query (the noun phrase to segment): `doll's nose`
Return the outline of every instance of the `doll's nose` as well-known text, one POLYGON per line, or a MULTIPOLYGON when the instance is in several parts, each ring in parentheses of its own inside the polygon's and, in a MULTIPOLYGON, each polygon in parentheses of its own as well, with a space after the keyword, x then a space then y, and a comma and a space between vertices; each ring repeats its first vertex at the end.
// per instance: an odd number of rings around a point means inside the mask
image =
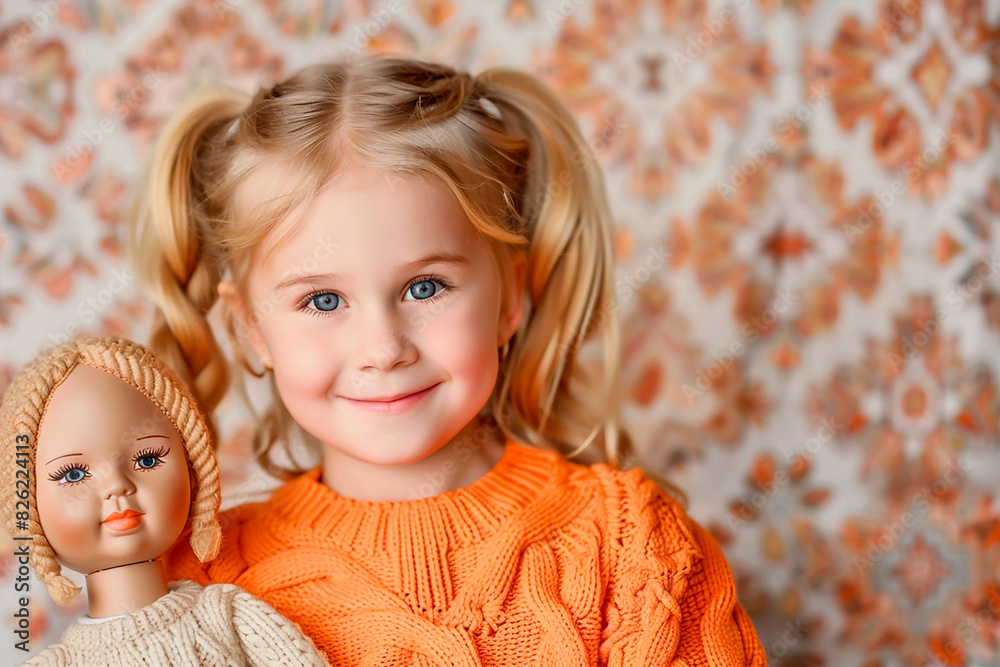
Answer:
POLYGON ((105 482, 102 494, 103 499, 107 500, 115 496, 121 496, 130 495, 135 492, 135 487, 126 476, 116 472, 110 475, 105 482))

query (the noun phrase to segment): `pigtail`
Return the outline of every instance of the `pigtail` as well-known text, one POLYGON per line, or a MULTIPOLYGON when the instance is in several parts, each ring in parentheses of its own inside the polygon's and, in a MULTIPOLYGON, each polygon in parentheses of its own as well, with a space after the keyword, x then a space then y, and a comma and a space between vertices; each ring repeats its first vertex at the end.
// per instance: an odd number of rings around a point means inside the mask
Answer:
POLYGON ((220 212, 208 209, 204 193, 213 181, 219 158, 218 146, 229 140, 248 101, 243 95, 225 90, 209 90, 188 97, 161 131, 142 180, 144 184, 133 206, 133 233, 129 240, 132 263, 157 308, 149 343, 150 349, 175 370, 192 390, 206 414, 210 414, 224 396, 229 384, 228 364, 216 341, 207 319, 208 312, 218 298, 217 289, 220 280, 218 251, 211 241, 213 223, 220 218, 220 212))
MULTIPOLYGON (((605 461, 614 467, 628 466, 634 462, 630 437, 620 424, 620 333, 618 320, 605 311, 614 301, 614 261, 611 217, 601 170, 569 111, 541 81, 531 75, 509 68, 492 68, 476 77, 485 90, 483 106, 494 105, 510 132, 526 137, 530 146, 520 212, 530 239, 525 287, 532 304, 503 361, 493 415, 504 428, 532 442, 555 448, 571 459, 583 454, 583 462, 595 462, 586 450, 592 442, 597 444, 605 461), (584 343, 598 336, 602 344, 602 376, 590 375, 579 362, 579 352, 584 343)), ((661 475, 645 471, 669 491, 683 498, 683 493, 661 475)))

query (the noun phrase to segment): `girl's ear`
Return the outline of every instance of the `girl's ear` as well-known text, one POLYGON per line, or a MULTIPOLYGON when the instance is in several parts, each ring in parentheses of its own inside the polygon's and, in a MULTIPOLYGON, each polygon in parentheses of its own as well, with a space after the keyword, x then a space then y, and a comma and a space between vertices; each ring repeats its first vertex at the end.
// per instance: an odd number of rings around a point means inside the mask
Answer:
POLYGON ((503 346, 517 331, 524 316, 524 289, 527 261, 527 255, 521 251, 511 253, 511 267, 513 282, 513 289, 504 290, 504 301, 501 305, 499 328, 501 338, 498 342, 498 347, 503 346))
POLYGON ((218 285, 217 290, 225 306, 230 312, 234 320, 236 334, 239 339, 245 339, 258 357, 266 369, 273 368, 272 359, 266 344, 261 335, 255 318, 250 315, 249 310, 237 292, 234 282, 223 280, 218 285))

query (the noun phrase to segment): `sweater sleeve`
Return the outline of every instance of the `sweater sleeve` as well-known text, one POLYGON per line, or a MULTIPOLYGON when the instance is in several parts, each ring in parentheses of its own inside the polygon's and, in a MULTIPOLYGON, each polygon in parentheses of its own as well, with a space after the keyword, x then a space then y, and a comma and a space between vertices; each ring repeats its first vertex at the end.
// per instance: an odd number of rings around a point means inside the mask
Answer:
POLYGON ((233 596, 232 605, 233 625, 243 649, 248 667, 300 666, 305 667, 329 667, 327 660, 310 639, 305 636, 297 625, 282 615, 264 601, 241 590, 233 596))
POLYGON ((201 563, 193 552, 190 543, 190 525, 186 528, 178 539, 163 556, 165 570, 168 581, 174 581, 187 579, 192 580, 204 586, 217 583, 234 583, 237 577, 245 571, 248 566, 242 555, 240 541, 244 523, 254 516, 259 504, 247 504, 219 513, 218 518, 222 534, 222 540, 219 553, 216 558, 207 563, 201 563))
POLYGON ((711 535, 687 516, 682 507, 637 469, 621 472, 603 468, 608 524, 610 571, 601 648, 602 663, 612 667, 664 666, 687 667, 766 667, 766 657, 751 621, 737 600, 733 578, 721 549, 711 535))

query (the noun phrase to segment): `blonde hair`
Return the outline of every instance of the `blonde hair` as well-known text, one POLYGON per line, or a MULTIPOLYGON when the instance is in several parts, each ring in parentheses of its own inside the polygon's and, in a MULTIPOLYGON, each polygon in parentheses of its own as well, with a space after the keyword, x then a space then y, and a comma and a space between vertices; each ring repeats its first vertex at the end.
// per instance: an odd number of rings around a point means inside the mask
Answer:
MULTIPOLYGON (((536 77, 510 68, 494 67, 474 76, 443 65, 414 59, 371 55, 351 64, 334 62, 311 65, 251 97, 223 88, 206 89, 187 98, 160 133, 133 211, 134 232, 129 244, 135 267, 158 308, 150 346, 187 376, 207 411, 216 408, 229 383, 228 365, 207 321, 223 273, 228 271, 242 301, 249 304, 246 277, 254 249, 299 205, 308 203, 338 170, 354 164, 394 173, 435 178, 447 185, 471 221, 489 243, 502 275, 509 276, 511 252, 526 251, 526 314, 503 359, 488 409, 506 436, 575 457, 619 465, 633 461, 630 440, 619 422, 620 336, 616 319, 604 312, 614 298, 612 224, 600 169, 569 111, 536 77), (601 338, 604 370, 601 379, 589 377, 577 355, 583 343, 601 338), (265 172, 270 177, 256 180, 250 208, 246 181, 265 172)), ((294 420, 280 400, 272 373, 252 369, 241 346, 233 313, 225 312, 225 328, 238 366, 258 377, 268 374, 275 402, 257 423, 254 451, 259 463, 282 478, 302 471, 276 465, 270 451, 279 440, 286 448, 294 435, 318 445, 294 420)), ((649 475, 676 494, 680 491, 651 471, 649 475)))
POLYGON ((33 537, 29 559, 39 579, 45 583, 53 600, 63 607, 82 591, 63 572, 42 529, 37 509, 34 474, 37 437, 47 407, 55 391, 79 364, 110 373, 143 394, 168 418, 183 442, 189 466, 195 473, 197 487, 192 495, 190 514, 191 528, 190 543, 193 551, 202 562, 216 558, 221 544, 221 531, 217 518, 221 497, 219 474, 211 434, 192 396, 177 376, 148 350, 133 342, 113 337, 69 341, 41 353, 14 376, 0 403, 0 442, 4 443, 0 455, 0 474, 13 481, 20 470, 28 470, 28 498, 18 496, 12 484, 1 502, 6 526, 11 535, 26 534, 33 537), (17 504, 19 500, 27 503, 27 520, 17 504), (24 450, 15 444, 28 444, 24 450))

